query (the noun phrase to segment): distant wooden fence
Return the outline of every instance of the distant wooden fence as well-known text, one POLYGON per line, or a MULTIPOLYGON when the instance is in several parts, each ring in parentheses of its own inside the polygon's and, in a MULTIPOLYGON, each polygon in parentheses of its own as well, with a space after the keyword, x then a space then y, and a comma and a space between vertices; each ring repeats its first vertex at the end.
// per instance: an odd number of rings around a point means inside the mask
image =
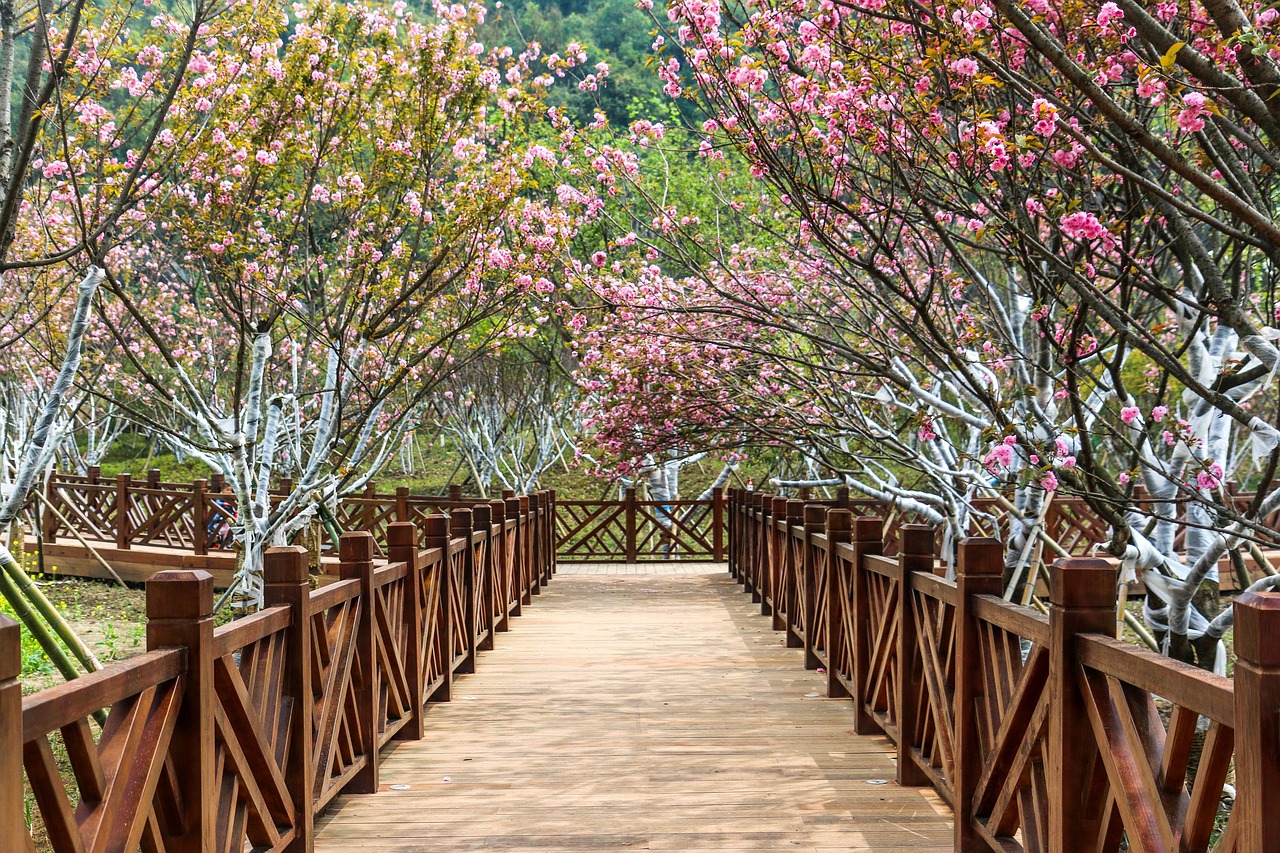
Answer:
POLYGON ((883 520, 767 495, 730 490, 729 569, 811 668, 825 667, 829 695, 852 699, 857 733, 883 733, 895 744, 899 784, 932 785, 953 808, 957 851, 1120 851, 1228 851, 1276 853, 1280 846, 1280 594, 1246 594, 1235 600, 1235 680, 1220 677, 1116 640, 1115 567, 1099 559, 1062 559, 1052 567, 1049 616, 1002 600, 1003 550, 995 538, 971 538, 961 544, 955 582, 937 576, 932 528, 905 524, 896 557, 885 556, 883 520), (1235 797, 1225 794, 1233 776, 1235 797))
POLYGON ((372 793, 378 789, 379 750, 389 741, 423 738, 425 703, 450 700, 454 674, 472 672, 478 657, 555 571, 550 505, 528 496, 495 505, 481 503, 417 523, 392 521, 387 527, 387 565, 375 565, 373 537, 367 532, 345 534, 340 542, 341 581, 312 592, 303 548, 271 549, 266 558, 266 609, 215 629, 211 577, 202 571, 163 571, 147 581, 147 653, 23 699, 19 675, 20 638, 17 624, 0 615, 0 848, 8 852, 34 849, 24 812, 24 769, 49 846, 57 853, 92 851, 304 851, 310 849, 314 816, 339 793, 372 793), (65 750, 69 773, 60 771, 54 752, 65 750), (105 723, 96 731, 90 719, 105 709, 105 723))
MULTIPOLYGON (((87 539, 111 543, 121 551, 144 546, 175 548, 201 555, 224 549, 207 535, 212 522, 220 518, 233 518, 238 510, 234 498, 223 490, 225 484, 221 475, 186 483, 160 481, 160 471, 153 469, 144 481, 135 480, 129 473, 103 480, 95 467, 85 477, 53 471, 44 492, 45 507, 39 519, 46 542, 54 543, 71 533, 52 510, 56 510, 87 539)), ((340 532, 370 532, 378 543, 385 542, 390 523, 400 522, 424 523, 429 515, 473 506, 479 499, 465 497, 460 486, 451 486, 448 495, 415 495, 402 486, 391 493, 379 493, 371 483, 361 494, 340 499, 334 520, 340 532)), ((506 490, 500 500, 490 501, 494 513, 502 515, 519 509, 495 508, 505 501, 554 501, 554 492, 546 489, 521 498, 506 490)), ((293 491, 293 482, 286 478, 270 493, 273 504, 282 500, 293 491)), ((331 542, 327 530, 321 533, 325 550, 336 554, 337 543, 331 542)))
POLYGON ((717 488, 709 500, 640 501, 634 488, 627 488, 622 500, 557 500, 558 556, 563 561, 635 562, 645 560, 700 560, 721 561, 725 559, 726 526, 724 492, 717 488))

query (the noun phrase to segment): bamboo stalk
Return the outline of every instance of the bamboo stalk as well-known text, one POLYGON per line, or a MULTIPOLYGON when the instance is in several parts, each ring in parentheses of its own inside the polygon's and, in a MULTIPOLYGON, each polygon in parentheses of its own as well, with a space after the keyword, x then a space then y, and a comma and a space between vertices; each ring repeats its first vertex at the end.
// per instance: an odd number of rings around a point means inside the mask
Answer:
POLYGON ((1252 557, 1259 566, 1267 575, 1272 576, 1276 575, 1277 571, 1260 547, 1257 542, 1249 541, 1249 550, 1252 557))
MULTIPOLYGON (((8 602, 19 619, 37 641, 46 655, 67 681, 72 680, 82 674, 45 624, 32 609, 29 601, 24 598, 7 571, 0 572, 0 593, 8 602)), ((12 560, 6 549, 0 556, 0 560, 7 569, 12 560)))
POLYGON ((102 664, 83 642, 21 566, 7 553, 0 553, 0 562, 3 566, 6 577, 16 590, 33 606, 42 618, 86 669, 90 672, 102 669, 102 664))

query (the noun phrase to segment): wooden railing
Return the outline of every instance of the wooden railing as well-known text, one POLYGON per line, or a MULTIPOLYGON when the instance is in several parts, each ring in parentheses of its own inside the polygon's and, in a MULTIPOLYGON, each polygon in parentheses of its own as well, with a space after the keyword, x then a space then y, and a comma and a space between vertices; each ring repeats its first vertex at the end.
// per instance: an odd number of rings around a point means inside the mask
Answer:
MULTIPOLYGON (((82 536, 126 550, 142 546, 171 547, 202 555, 225 548, 207 536, 212 522, 220 518, 233 518, 237 510, 235 499, 223 490, 224 482, 220 476, 191 483, 161 482, 159 470, 152 469, 145 481, 135 481, 131 474, 123 474, 103 481, 95 467, 85 477, 52 472, 43 496, 45 506, 39 521, 46 542, 54 543, 71 533, 58 517, 59 513, 82 536)), ((361 495, 345 497, 339 502, 334 520, 338 530, 371 532, 377 543, 385 543, 391 523, 412 522, 422 525, 431 514, 473 507, 479 499, 465 497, 460 486, 451 486, 447 495, 415 495, 402 486, 391 493, 380 493, 370 484, 361 495)), ((554 490, 543 490, 524 497, 505 490, 499 503, 514 500, 532 502, 536 512, 540 503, 550 507, 554 501, 554 490)), ((273 503, 283 500, 294 488, 287 478, 270 494, 273 503)), ((323 530, 321 543, 327 552, 336 554, 337 546, 323 530)), ((508 508, 493 511, 505 517, 508 508)))
POLYGON ((554 572, 550 502, 524 496, 426 517, 421 524, 393 521, 387 526, 386 563, 376 562, 373 536, 366 531, 343 535, 339 582, 311 591, 305 550, 297 547, 271 549, 266 556, 266 607, 255 615, 214 628, 212 578, 204 571, 165 571, 147 581, 147 653, 23 699, 19 674, 20 639, 17 624, 0 615, 0 850, 35 849, 24 811, 24 771, 44 848, 60 853, 91 851, 310 851, 314 816, 339 793, 371 793, 378 789, 379 750, 391 740, 422 739, 426 704, 450 700, 454 675, 474 670, 478 652, 485 650, 554 572))
POLYGON ((1251 853, 1280 850, 1280 594, 1244 594, 1235 600, 1235 679, 1223 678, 1116 640, 1116 574, 1109 562, 1085 558, 1060 559, 1051 569, 1049 616, 1002 600, 1003 549, 995 538, 970 538, 961 543, 956 581, 944 580, 935 562, 933 529, 916 524, 902 527, 897 557, 884 556, 884 524, 879 518, 731 489, 729 569, 795 647, 804 648, 805 666, 825 669, 829 695, 852 700, 857 733, 883 733, 894 744, 899 785, 932 785, 955 811, 955 849, 962 851, 1237 851, 1251 853))
POLYGON ((639 501, 635 488, 627 488, 622 500, 557 500, 558 554, 562 562, 579 561, 699 560, 724 561, 726 529, 724 491, 716 488, 710 500, 639 501))

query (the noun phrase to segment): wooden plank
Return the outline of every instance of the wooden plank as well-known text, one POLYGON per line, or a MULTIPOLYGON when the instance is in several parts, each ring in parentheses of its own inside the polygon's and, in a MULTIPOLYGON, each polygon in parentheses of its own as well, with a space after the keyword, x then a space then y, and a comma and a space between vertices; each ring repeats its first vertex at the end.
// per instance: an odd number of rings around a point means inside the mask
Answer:
POLYGON ((948 807, 931 789, 897 787, 892 745, 882 737, 859 737, 852 732, 854 713, 849 701, 825 698, 825 676, 803 668, 803 650, 788 648, 726 572, 669 566, 660 573, 571 574, 563 570, 494 650, 483 654, 476 672, 456 682, 452 703, 429 706, 422 742, 400 744, 382 758, 379 794, 338 797, 317 822, 316 853, 461 850, 562 851, 618 849, 692 850, 951 850, 952 824, 948 807))

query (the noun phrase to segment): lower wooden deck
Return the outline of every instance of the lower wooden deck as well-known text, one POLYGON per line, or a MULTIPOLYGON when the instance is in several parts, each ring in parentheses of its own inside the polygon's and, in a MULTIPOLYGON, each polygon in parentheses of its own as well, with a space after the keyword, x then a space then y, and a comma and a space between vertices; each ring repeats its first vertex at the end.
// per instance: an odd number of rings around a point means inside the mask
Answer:
POLYGON ((343 796, 317 822, 317 853, 430 851, 783 850, 952 850, 951 816, 933 790, 898 788, 887 740, 853 735, 851 704, 824 698, 824 678, 801 667, 801 651, 789 648, 728 576, 701 568, 699 574, 625 575, 559 574, 484 658, 478 672, 455 683, 453 703, 431 707, 426 717, 427 736, 384 753, 379 794, 343 796))

